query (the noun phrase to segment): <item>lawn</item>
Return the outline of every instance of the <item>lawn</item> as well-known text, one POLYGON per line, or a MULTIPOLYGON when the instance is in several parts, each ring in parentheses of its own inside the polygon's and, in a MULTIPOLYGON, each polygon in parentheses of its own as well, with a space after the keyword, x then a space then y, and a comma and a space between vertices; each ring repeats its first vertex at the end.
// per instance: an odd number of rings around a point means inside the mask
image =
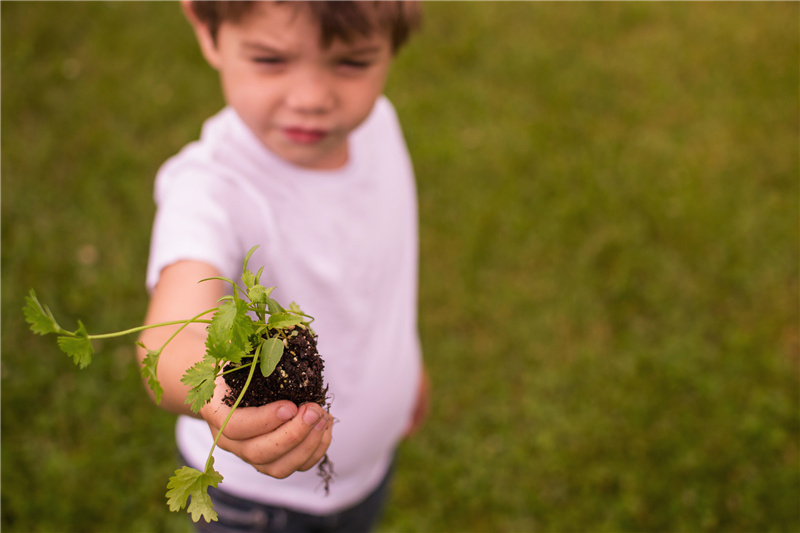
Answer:
MULTIPOLYGON (((404 125, 418 180, 421 223, 420 329, 435 392, 432 414, 424 430, 400 448, 394 494, 380 528, 382 532, 677 531, 800 531, 800 36, 798 3, 641 3, 429 2, 423 30, 399 56, 387 88, 404 125)), ((151 182, 160 163, 198 135, 201 122, 223 105, 215 75, 204 63, 177 5, 172 2, 3 2, 1 7, 2 307, 2 531, 191 531, 186 518, 165 508, 165 483, 176 466, 172 416, 152 406, 139 379, 132 338, 104 342, 93 366, 81 371, 59 352, 53 340, 29 333, 20 311, 30 287, 68 324, 81 318, 96 332, 140 324, 147 304, 144 280, 153 207, 151 182)))

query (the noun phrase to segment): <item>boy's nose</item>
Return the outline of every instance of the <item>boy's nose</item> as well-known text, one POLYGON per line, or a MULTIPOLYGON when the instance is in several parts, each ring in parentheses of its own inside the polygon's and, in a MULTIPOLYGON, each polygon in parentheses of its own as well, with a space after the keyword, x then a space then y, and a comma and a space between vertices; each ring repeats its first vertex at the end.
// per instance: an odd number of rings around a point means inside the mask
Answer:
POLYGON ((309 114, 317 114, 324 113, 330 110, 335 101, 332 89, 324 76, 309 74, 311 75, 297 76, 290 84, 286 100, 288 106, 294 111, 309 114))

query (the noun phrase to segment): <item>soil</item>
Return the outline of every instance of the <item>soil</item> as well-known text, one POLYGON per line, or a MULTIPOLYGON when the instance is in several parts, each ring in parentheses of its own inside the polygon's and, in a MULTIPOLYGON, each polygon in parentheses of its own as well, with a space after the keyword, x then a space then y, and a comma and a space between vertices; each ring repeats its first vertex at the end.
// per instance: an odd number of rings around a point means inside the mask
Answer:
MULTIPOLYGON (((305 403, 314 402, 325 408, 327 401, 327 387, 324 387, 323 376, 324 363, 318 352, 316 339, 307 328, 297 327, 290 332, 282 357, 272 374, 265 379, 257 370, 247 392, 240 403, 240 407, 260 406, 279 400, 289 400, 299 406, 305 403)), ((231 391, 224 400, 227 405, 232 406, 238 397, 247 379, 248 371, 226 373, 224 378, 231 391)), ((242 358, 242 364, 248 364, 252 358, 242 358)), ((229 363, 225 370, 233 368, 229 363)))
MULTIPOLYGON (((290 400, 298 406, 311 402, 316 403, 326 409, 330 406, 323 378, 324 363, 317 349, 317 338, 305 326, 298 326, 289 331, 284 331, 288 338, 281 359, 272 374, 264 378, 257 369, 239 407, 256 407, 280 400, 290 400)), ((243 369, 243 371, 223 374, 230 391, 223 400, 229 407, 234 404, 246 382, 249 372, 243 369)), ((325 490, 327 495, 333 475, 332 464, 326 455, 318 466, 318 474, 323 480, 325 490)), ((242 358, 242 365, 251 362, 253 358, 242 358)), ((234 368, 234 364, 227 364, 225 371, 234 368)), ((275 335, 274 329, 270 334, 275 335)))

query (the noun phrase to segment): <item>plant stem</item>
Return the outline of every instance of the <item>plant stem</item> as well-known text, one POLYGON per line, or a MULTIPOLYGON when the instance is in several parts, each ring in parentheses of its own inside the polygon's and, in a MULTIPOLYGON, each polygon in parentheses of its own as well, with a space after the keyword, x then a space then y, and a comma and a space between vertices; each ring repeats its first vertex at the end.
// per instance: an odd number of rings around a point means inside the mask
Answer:
MULTIPOLYGON (((170 325, 183 324, 176 334, 191 323, 203 323, 210 324, 211 320, 204 319, 202 320, 198 318, 200 317, 218 310, 216 307, 198 314, 189 319, 164 322, 153 324, 140 326, 117 332, 102 334, 96 334, 88 335, 89 340, 94 340, 118 337, 146 330, 170 325)), ((65 331, 65 333, 75 336, 74 332, 65 331)))
POLYGON ((239 371, 253 365, 253 362, 249 362, 251 363, 246 363, 231 369, 222 372, 222 376, 233 372, 239 371))

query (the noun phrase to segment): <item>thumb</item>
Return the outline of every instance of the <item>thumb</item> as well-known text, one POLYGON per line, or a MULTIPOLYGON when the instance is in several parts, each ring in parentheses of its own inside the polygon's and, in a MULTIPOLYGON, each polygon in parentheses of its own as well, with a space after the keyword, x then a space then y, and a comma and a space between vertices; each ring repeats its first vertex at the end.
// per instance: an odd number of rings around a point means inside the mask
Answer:
MULTIPOLYGON (((250 407, 243 409, 237 408, 224 430, 224 436, 232 440, 244 440, 273 431, 292 418, 297 414, 298 408, 293 402, 282 400, 257 407, 250 407)), ((223 414, 227 417, 227 411, 223 414)))

